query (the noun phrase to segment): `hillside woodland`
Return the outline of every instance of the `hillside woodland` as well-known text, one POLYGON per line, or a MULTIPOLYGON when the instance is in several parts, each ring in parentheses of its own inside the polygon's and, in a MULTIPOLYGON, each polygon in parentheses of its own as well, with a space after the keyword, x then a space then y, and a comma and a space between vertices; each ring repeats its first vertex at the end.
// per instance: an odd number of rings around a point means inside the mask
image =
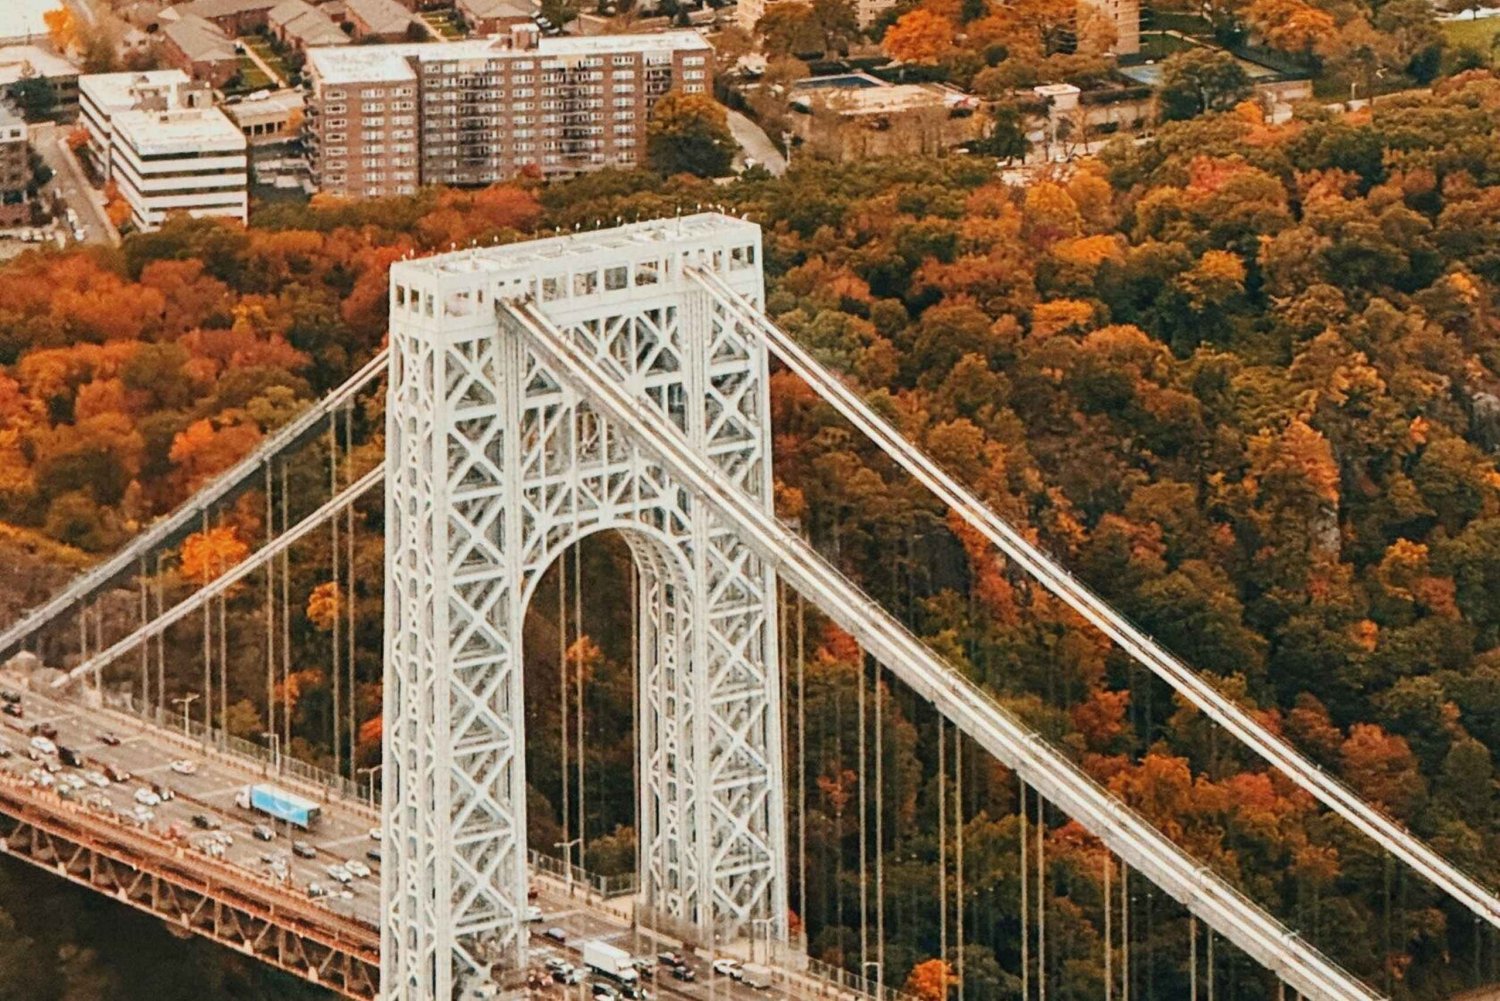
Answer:
MULTIPOLYGON (((376 351, 384 336, 387 266, 403 255, 722 204, 764 225, 771 315, 947 466, 1110 600, 1316 760, 1494 886, 1500 878, 1493 749, 1500 734, 1500 80, 1475 70, 1358 115, 1310 113, 1273 127, 1251 105, 1177 124, 1021 188, 1006 186, 982 157, 799 165, 783 180, 754 171, 726 187, 632 172, 370 203, 264 208, 249 231, 185 221, 110 251, 29 254, 0 267, 0 505, 9 613, 172 506, 376 351)), ((1496 938, 1180 704, 958 524, 788 374, 773 382, 778 505, 826 553, 955 662, 1070 750, 1081 765, 1341 962, 1397 998, 1434 999, 1500 971, 1496 938)), ((819 959, 859 967, 861 827, 867 868, 882 858, 886 978, 935 999, 930 959, 940 950, 939 858, 954 871, 954 799, 964 820, 964 998, 988 1001, 1019 997, 1019 829, 1015 780, 968 744, 955 775, 953 736, 893 680, 866 694, 866 774, 872 776, 875 724, 881 737, 878 849, 873 776, 859 795, 861 654, 849 640, 788 600, 788 649, 806 653, 790 684, 807 722, 788 799, 806 798, 806 855, 792 881, 796 920, 819 959)), ((633 861, 628 613, 592 600, 570 655, 586 668, 588 865, 621 872, 633 861)), ((1070 1001, 1101 997, 1103 850, 1065 816, 1046 814, 1047 996, 1070 1001)), ((69 968, 113 933, 83 916, 108 906, 8 867, 0 873, 0 953, 33 959, 0 963, 0 997, 36 998, 35 975, 69 968)), ((297 752, 327 762, 330 735, 326 616, 310 598, 329 574, 315 538, 293 565, 295 675, 275 695, 293 709, 297 752)), ((357 758, 370 764, 379 750, 380 511, 367 507, 356 523, 357 758)), ((1131 883, 1134 996, 1187 998, 1187 918, 1139 880, 1131 883)), ((230 729, 249 737, 265 727, 260 601, 250 588, 230 601, 230 729)), ((533 736, 533 840, 551 843, 561 805, 556 740, 533 736)), ((557 732, 555 609, 536 608, 534 674, 555 686, 531 706, 533 735, 557 732)), ((1222 997, 1274 997, 1262 974, 1220 941, 1216 971, 1222 997)), ((117 997, 139 972, 96 963, 59 998, 117 997)), ((217 531, 225 552, 260 538, 265 503, 252 495, 217 531)), ((625 572, 621 546, 583 548, 586 589, 625 572)), ((168 656, 169 688, 188 689, 201 674, 190 635, 168 656)), ((380 400, 360 412, 374 461, 380 400)), ((295 475, 327 483, 316 454, 295 475)), ((199 573, 186 557, 167 586, 199 573)))

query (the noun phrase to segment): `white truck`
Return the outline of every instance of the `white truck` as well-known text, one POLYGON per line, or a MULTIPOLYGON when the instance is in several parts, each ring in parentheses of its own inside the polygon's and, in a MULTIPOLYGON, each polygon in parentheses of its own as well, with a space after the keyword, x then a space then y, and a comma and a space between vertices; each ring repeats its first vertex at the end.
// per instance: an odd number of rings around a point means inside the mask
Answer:
POLYGON ((639 978, 629 953, 622 949, 602 941, 587 941, 582 944, 582 960, 584 965, 599 974, 624 984, 636 984, 639 978))
POLYGON ((741 982, 747 986, 759 990, 765 990, 770 988, 772 984, 772 972, 768 967, 754 964, 745 964, 741 969, 741 982))

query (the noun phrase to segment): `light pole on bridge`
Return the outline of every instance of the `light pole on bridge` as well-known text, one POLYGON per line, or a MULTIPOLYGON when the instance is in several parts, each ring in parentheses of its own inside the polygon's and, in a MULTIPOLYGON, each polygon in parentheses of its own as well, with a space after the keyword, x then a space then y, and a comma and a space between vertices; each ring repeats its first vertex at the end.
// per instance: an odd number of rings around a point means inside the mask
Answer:
POLYGON ((174 704, 181 706, 182 712, 183 730, 184 736, 189 736, 188 718, 188 710, 191 703, 199 697, 199 693, 194 692, 172 700, 174 704))
POLYGON ((566 891, 570 898, 573 896, 573 868, 571 860, 573 848, 581 843, 582 836, 567 841, 555 843, 554 847, 562 849, 564 854, 565 882, 566 891))
POLYGON ((373 766, 356 768, 356 774, 366 774, 369 776, 368 781, 368 800, 369 806, 373 809, 375 805, 374 791, 376 774, 380 772, 383 766, 383 762, 373 766))

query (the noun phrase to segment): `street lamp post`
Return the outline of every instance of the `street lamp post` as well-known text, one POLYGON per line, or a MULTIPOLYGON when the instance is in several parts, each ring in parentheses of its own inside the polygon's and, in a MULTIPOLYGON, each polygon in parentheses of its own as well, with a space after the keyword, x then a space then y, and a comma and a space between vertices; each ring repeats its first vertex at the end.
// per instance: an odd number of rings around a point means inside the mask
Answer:
POLYGON ((382 768, 384 764, 377 764, 373 766, 357 768, 356 773, 368 774, 368 802, 372 810, 375 806, 374 790, 375 786, 375 776, 382 768))
POLYGON ((572 849, 583 841, 581 836, 567 841, 555 843, 554 847, 562 849, 564 854, 565 880, 566 893, 572 898, 573 892, 573 880, 572 849))
POLYGON ((782 131, 782 137, 785 150, 785 157, 786 169, 789 170, 792 163, 792 142, 794 137, 792 131, 782 131))
POLYGON ((188 721, 188 709, 192 702, 199 697, 199 693, 190 693, 186 695, 172 700, 174 704, 181 706, 182 711, 183 729, 184 736, 189 736, 188 721))

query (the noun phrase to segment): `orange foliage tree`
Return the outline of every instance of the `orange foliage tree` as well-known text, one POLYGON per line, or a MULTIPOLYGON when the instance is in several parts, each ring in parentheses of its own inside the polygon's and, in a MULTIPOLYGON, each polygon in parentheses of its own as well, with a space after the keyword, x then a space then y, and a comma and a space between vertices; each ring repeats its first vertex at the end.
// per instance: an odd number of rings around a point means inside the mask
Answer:
POLYGON ((237 529, 229 526, 222 526, 191 534, 182 543, 180 569, 183 576, 201 586, 215 579, 242 561, 249 552, 249 546, 240 538, 237 529))
POLYGON ((921 7, 903 15, 886 32, 882 42, 885 52, 892 58, 902 62, 918 64, 935 64, 951 51, 953 45, 954 31, 951 21, 921 7))

